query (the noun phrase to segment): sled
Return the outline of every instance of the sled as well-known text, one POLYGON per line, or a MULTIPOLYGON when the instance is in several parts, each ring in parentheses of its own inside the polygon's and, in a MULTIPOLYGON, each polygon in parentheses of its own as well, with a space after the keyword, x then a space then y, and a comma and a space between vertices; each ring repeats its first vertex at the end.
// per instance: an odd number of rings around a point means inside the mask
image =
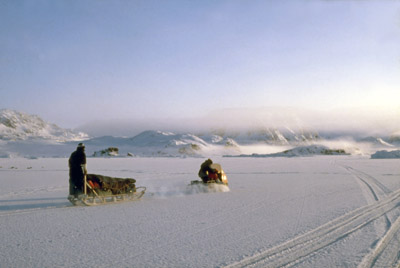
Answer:
POLYGON ((144 194, 147 188, 142 186, 136 188, 134 179, 122 179, 99 175, 93 174, 88 174, 84 176, 84 183, 85 185, 83 194, 80 194, 76 196, 72 195, 68 195, 68 200, 74 205, 81 205, 90 206, 110 204, 133 201, 139 200, 144 194))

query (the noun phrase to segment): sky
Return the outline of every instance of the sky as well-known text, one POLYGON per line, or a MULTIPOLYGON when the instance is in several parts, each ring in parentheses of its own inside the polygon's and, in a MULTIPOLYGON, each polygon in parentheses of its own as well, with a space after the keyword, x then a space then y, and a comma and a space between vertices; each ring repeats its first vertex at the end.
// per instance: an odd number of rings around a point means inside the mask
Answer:
POLYGON ((256 122, 280 121, 259 111, 266 109, 279 116, 281 109, 309 110, 331 116, 345 113, 344 119, 354 116, 353 120, 362 120, 369 116, 380 117, 381 123, 390 122, 391 127, 400 129, 400 123, 393 122, 400 114, 400 0, 293 0, 247 1, 243 0, 191 1, 159 0, 127 1, 84 0, 80 1, 22 0, 0 0, 0 108, 12 109, 40 116, 47 121, 69 128, 99 124, 107 125, 111 122, 122 122, 133 124, 153 122, 153 126, 188 121, 192 118, 218 117, 221 121, 234 123, 256 117, 256 122), (240 110, 249 116, 239 120, 240 110))

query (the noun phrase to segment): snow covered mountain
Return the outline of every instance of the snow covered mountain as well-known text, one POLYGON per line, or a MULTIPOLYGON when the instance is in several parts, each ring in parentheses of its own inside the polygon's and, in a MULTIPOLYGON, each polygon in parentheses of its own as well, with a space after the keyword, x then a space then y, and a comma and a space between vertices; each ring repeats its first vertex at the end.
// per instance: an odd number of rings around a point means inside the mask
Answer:
POLYGON ((262 127, 239 131, 215 130, 211 132, 211 133, 218 137, 221 137, 225 140, 230 139, 240 144, 249 144, 260 143, 272 145, 291 145, 308 144, 316 142, 320 139, 319 134, 315 131, 309 131, 301 129, 299 130, 294 130, 290 128, 286 127, 278 128, 268 128, 262 127))
POLYGON ((377 151, 377 152, 371 155, 371 159, 387 159, 396 158, 400 158, 400 150, 386 151, 388 150, 380 150, 382 151, 377 151))
POLYGON ((156 131, 148 130, 130 138, 106 136, 98 137, 84 141, 88 155, 95 156, 102 155, 97 152, 107 149, 107 147, 114 147, 119 148, 119 157, 128 156, 157 157, 201 157, 207 155, 222 155, 222 153, 235 153, 240 152, 239 145, 233 140, 229 138, 225 138, 215 135, 209 135, 200 137, 196 135, 187 133, 183 134, 161 131, 156 131), (94 149, 95 153, 91 154, 94 149))
POLYGON ((87 157, 209 157, 227 155, 232 156, 257 154, 266 155, 288 151, 281 156, 327 154, 331 148, 345 149, 346 153, 370 154, 382 149, 389 148, 396 149, 399 145, 400 135, 393 134, 391 138, 369 137, 348 139, 344 143, 340 140, 341 136, 336 134, 327 135, 312 131, 300 129, 280 128, 258 128, 238 130, 216 129, 195 134, 191 133, 177 133, 162 131, 147 130, 133 137, 122 137, 106 136, 90 138, 84 133, 61 128, 54 124, 48 123, 37 116, 4 109, 0 111, 0 157, 26 157, 30 158, 43 157, 68 157, 75 149, 79 141, 83 141, 86 145, 87 157), (119 153, 101 154, 109 148, 115 148, 119 153), (319 144, 328 147, 303 147, 319 144), (367 146, 368 152, 363 151, 360 146, 367 146))
POLYGON ((0 109, 0 140, 12 141, 34 139, 38 139, 62 142, 69 141, 76 141, 89 138, 87 134, 80 132, 75 132, 71 130, 61 128, 55 124, 47 123, 38 116, 34 115, 30 115, 25 113, 7 109, 0 109))
POLYGON ((168 157, 187 156, 201 156, 204 149, 210 145, 200 138, 192 134, 176 134, 171 132, 153 131, 145 131, 135 136, 130 138, 106 136, 90 139, 85 141, 86 149, 90 155, 90 150, 102 150, 108 147, 112 146, 119 149, 119 156, 149 156, 153 157, 160 156, 168 157))

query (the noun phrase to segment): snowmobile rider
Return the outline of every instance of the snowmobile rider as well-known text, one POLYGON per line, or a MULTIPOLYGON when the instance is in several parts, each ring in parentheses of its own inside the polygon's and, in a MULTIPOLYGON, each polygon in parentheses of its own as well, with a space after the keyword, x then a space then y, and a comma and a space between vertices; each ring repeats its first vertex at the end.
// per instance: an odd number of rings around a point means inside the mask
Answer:
POLYGON ((69 177, 70 175, 69 184, 70 186, 69 191, 70 195, 74 195, 76 197, 83 192, 84 181, 84 177, 87 173, 86 166, 86 160, 85 147, 83 143, 79 143, 77 149, 71 155, 69 159, 69 177))
POLYGON ((198 173, 198 175, 202 180, 205 184, 206 183, 211 180, 217 180, 218 178, 217 172, 209 166, 214 163, 213 162, 211 159, 207 159, 206 161, 201 164, 201 167, 198 173))

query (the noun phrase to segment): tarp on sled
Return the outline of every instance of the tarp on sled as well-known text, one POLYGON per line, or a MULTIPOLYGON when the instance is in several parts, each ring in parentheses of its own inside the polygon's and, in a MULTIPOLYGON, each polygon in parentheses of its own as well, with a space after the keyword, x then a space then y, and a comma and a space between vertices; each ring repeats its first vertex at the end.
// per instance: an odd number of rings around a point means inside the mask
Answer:
POLYGON ((136 180, 132 178, 120 178, 112 177, 96 174, 87 174, 87 182, 91 185, 93 189, 100 189, 104 191, 108 191, 109 190, 114 194, 120 194, 128 192, 128 190, 134 190, 135 186, 136 180))

